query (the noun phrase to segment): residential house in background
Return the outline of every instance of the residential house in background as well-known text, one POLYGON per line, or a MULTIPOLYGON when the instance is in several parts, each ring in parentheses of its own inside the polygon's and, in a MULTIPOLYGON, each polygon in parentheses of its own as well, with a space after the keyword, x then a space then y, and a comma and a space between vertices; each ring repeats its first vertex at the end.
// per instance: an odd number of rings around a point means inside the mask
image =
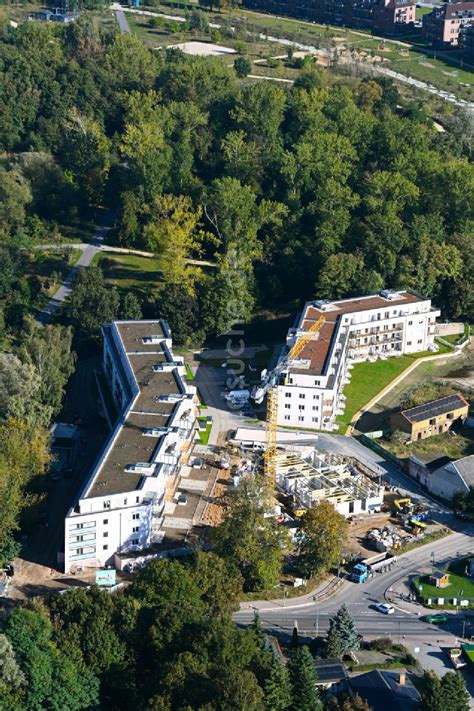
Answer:
POLYGON ((438 350, 435 343, 436 321, 441 312, 431 306, 431 301, 411 291, 384 290, 377 294, 336 301, 318 300, 306 304, 296 326, 287 333, 287 345, 289 350, 304 332, 308 330, 322 315, 326 321, 319 332, 315 333, 296 359, 285 368, 278 384, 278 425, 329 430, 336 428, 336 415, 344 413, 345 399, 342 391, 345 384, 350 381, 350 368, 358 361, 383 359, 423 351, 438 350))
POLYGON ((196 388, 187 383, 183 359, 173 355, 170 331, 166 321, 116 321, 103 328, 103 369, 108 380, 119 415, 117 422, 91 474, 66 517, 65 532, 64 570, 70 572, 84 565, 95 567, 116 564, 116 555, 139 552, 163 541, 167 513, 171 515, 176 507, 184 518, 183 507, 174 501, 181 465, 188 459, 195 432, 197 408, 196 388))
POLYGON ((447 432, 455 425, 462 425, 467 417, 469 409, 469 403, 460 394, 454 394, 405 410, 392 414, 391 419, 391 431, 401 431, 407 434, 412 442, 447 432))
POLYGON ((413 711, 418 708, 421 701, 421 697, 418 691, 409 678, 406 671, 373 670, 350 678, 350 686, 353 692, 358 694, 361 698, 367 702, 373 711, 413 711))
POLYGON ((432 11, 424 15, 422 19, 423 34, 426 41, 433 46, 441 48, 457 47, 459 44, 460 35, 466 28, 474 23, 474 2, 465 2, 463 3, 447 3, 441 6, 434 7, 432 11))
POLYGON ((410 455, 408 464, 410 475, 417 479, 421 484, 427 488, 429 492, 447 501, 451 501, 454 495, 458 493, 463 493, 467 494, 474 485, 474 455, 470 455, 462 458, 455 461, 451 461, 446 458, 429 463, 424 463, 417 457, 410 455))
POLYGON ((409 0, 379 0, 374 8, 373 25, 373 30, 380 35, 393 34, 400 30, 405 29, 409 26, 414 26, 416 15, 416 5, 409 0))
POLYGON ((339 659, 315 659, 314 665, 317 675, 317 679, 316 684, 317 688, 323 691, 326 698, 347 692, 348 686, 348 673, 344 664, 339 659))

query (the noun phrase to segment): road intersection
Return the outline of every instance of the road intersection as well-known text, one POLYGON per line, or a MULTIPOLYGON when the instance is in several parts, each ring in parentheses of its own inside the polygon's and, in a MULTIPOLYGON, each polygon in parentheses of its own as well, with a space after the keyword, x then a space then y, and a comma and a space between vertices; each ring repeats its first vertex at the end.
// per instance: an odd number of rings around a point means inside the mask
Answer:
POLYGON ((456 638, 462 634, 463 616, 449 613, 450 621, 441 628, 420 619, 427 611, 420 606, 400 599, 400 593, 396 592, 399 583, 423 572, 431 570, 433 557, 436 564, 443 564, 459 555, 467 555, 474 550, 474 526, 469 526, 462 531, 453 533, 444 538, 411 551, 399 557, 396 566, 390 571, 377 575, 366 583, 361 585, 348 581, 344 582, 337 592, 328 599, 314 602, 310 596, 288 600, 262 601, 241 604, 241 609, 233 615, 236 622, 245 625, 252 621, 255 610, 259 611, 262 626, 276 634, 289 635, 296 623, 301 634, 313 637, 326 631, 329 625, 329 620, 344 602, 354 616, 360 633, 367 637, 380 637, 386 635, 394 638, 420 640, 442 640, 447 644, 454 644, 456 638), (388 598, 395 608, 395 614, 385 615, 375 610, 374 604, 388 598))

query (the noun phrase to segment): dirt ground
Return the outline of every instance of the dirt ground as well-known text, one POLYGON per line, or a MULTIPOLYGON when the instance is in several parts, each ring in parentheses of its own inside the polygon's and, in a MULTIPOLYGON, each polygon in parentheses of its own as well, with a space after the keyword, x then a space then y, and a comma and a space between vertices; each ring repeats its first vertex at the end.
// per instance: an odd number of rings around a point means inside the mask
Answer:
POLYGON ((355 518, 349 525, 348 543, 346 547, 346 553, 355 557, 366 557, 375 553, 373 548, 367 547, 367 542, 365 538, 368 531, 374 528, 381 528, 389 522, 390 516, 390 512, 385 513, 375 514, 369 516, 359 517, 355 518))

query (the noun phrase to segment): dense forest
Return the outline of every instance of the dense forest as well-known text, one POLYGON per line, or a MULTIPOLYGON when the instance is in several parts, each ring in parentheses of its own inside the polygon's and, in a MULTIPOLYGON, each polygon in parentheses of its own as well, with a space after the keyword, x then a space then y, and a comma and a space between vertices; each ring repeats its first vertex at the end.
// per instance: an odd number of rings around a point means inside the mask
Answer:
MULTIPOLYGON (((395 86, 386 79, 350 79, 308 66, 290 90, 273 83, 244 81, 218 58, 190 58, 175 50, 151 51, 132 35, 116 36, 87 17, 65 28, 26 23, 14 29, 5 22, 0 28, 0 145, 4 156, 0 173, 0 193, 2 266, 0 283, 6 328, 18 323, 25 300, 34 299, 35 282, 22 279, 20 246, 47 241, 63 224, 89 216, 99 207, 112 208, 117 218, 116 243, 151 250, 160 258, 163 288, 140 305, 146 315, 161 313, 169 318, 177 341, 198 341, 207 335, 226 331, 234 321, 250 320, 255 313, 315 297, 341 297, 386 287, 413 288, 434 298, 448 317, 474 319, 474 263, 472 237, 474 210, 474 173, 468 141, 463 140, 462 120, 452 121, 453 129, 439 134, 417 104, 401 99, 395 86), (189 258, 202 258, 215 264, 212 269, 189 263, 189 258)), ((108 316, 120 313, 118 299, 106 304, 99 299, 108 316)), ((77 322, 77 303, 70 317, 77 322)))

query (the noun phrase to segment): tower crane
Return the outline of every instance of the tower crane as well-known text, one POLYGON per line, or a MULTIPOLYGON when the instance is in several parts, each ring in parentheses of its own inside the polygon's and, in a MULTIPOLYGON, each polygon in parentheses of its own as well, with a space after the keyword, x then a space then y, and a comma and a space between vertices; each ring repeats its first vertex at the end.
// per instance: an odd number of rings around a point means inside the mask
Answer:
POLYGON ((278 383, 281 375, 299 355, 314 335, 320 331, 325 322, 325 318, 321 316, 310 328, 299 336, 287 355, 279 362, 273 371, 264 375, 261 385, 255 389, 252 395, 257 404, 261 403, 267 394, 266 433, 266 444, 264 458, 264 471, 266 481, 273 491, 276 477, 276 462, 278 415, 278 383))

